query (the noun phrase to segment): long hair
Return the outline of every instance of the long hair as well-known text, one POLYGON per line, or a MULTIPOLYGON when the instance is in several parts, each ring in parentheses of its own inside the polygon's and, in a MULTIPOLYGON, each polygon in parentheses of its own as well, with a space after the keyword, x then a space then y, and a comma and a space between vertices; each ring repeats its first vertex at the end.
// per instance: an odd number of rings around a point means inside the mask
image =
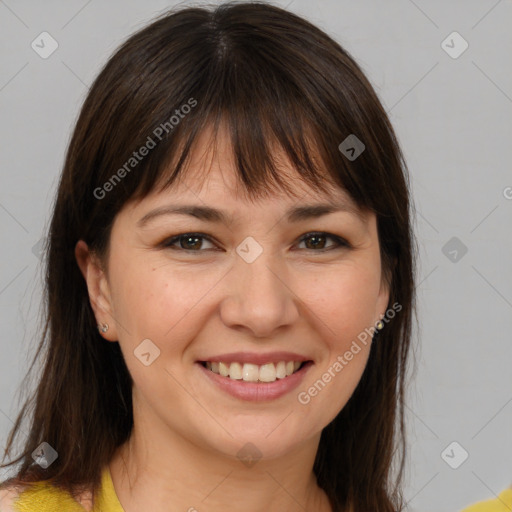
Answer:
POLYGON ((354 509, 388 512, 402 509, 401 481, 405 463, 404 392, 412 334, 416 249, 411 217, 413 213, 406 163, 386 113, 369 81, 349 53, 319 28, 287 10, 261 2, 230 2, 216 6, 192 7, 167 11, 127 39, 111 56, 92 85, 79 114, 67 151, 53 208, 45 252, 45 309, 43 331, 34 360, 42 359, 36 388, 23 406, 10 433, 4 455, 9 457, 25 417, 30 417, 30 428, 18 457, 1 467, 19 464, 16 474, 2 486, 47 480, 76 496, 83 489, 98 491, 102 470, 119 446, 129 439, 133 426, 132 381, 118 343, 106 343, 98 332, 85 281, 74 257, 75 244, 82 238, 101 258, 107 258, 112 221, 128 200, 142 199, 151 191, 168 188, 181 176, 194 142, 207 125, 218 127, 221 121, 228 124, 238 178, 251 198, 288 188, 274 157, 276 146, 285 152, 301 178, 317 191, 330 180, 349 193, 359 207, 376 212, 382 269, 390 285, 390 304, 399 303, 401 310, 372 344, 367 365, 354 393, 335 419, 323 429, 314 467, 318 485, 325 490, 335 510, 350 506, 354 509), (57 451, 59 457, 45 469, 34 463, 33 452, 44 441, 57 451), (356 158, 342 148, 349 135, 364 143, 364 151, 356 158), (133 156, 142 146, 150 149, 142 159, 133 156))

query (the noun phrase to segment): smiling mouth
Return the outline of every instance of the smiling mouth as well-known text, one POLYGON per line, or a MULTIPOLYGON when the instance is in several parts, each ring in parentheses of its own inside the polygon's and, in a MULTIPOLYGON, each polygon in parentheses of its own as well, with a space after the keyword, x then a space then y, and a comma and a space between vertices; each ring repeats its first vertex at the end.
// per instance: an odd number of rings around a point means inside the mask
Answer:
POLYGON ((229 363, 208 361, 201 361, 200 364, 207 369, 214 373, 232 380, 241 380, 247 382, 272 383, 278 380, 282 380, 299 371, 306 365, 313 361, 282 361, 275 363, 270 363, 259 365, 248 363, 243 364, 236 362, 229 363))

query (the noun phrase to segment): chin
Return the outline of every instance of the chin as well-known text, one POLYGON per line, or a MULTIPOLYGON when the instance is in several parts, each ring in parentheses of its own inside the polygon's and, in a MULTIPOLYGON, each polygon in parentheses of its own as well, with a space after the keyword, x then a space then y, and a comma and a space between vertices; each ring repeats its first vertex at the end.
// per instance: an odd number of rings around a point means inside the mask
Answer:
POLYGON ((275 415, 270 419, 262 414, 258 417, 250 416, 233 421, 227 429, 229 434, 225 432, 221 439, 209 440, 210 447, 229 457, 235 457, 241 460, 245 457, 251 459, 273 459, 285 456, 307 440, 305 424, 296 425, 296 420, 292 419, 293 413, 286 419, 288 413, 284 413, 276 422, 275 415))

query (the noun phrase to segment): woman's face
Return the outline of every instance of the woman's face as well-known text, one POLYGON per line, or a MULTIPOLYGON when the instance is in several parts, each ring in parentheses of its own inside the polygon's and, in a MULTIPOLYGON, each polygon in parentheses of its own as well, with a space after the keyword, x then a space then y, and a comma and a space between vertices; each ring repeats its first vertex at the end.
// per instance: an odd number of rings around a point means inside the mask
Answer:
POLYGON ((233 456, 250 441, 264 457, 274 458, 316 437, 345 405, 359 382, 369 355, 371 336, 362 344, 358 336, 377 322, 385 313, 389 296, 381 278, 381 266, 375 214, 359 212, 359 216, 344 209, 321 215, 295 209, 326 204, 355 206, 346 193, 333 186, 331 195, 317 194, 296 177, 291 167, 283 162, 283 171, 294 178, 295 199, 284 193, 252 203, 236 190, 234 166, 226 140, 220 132, 214 161, 201 152, 194 152, 185 180, 164 192, 151 194, 139 203, 128 203, 115 219, 111 234, 108 277, 101 277, 101 309, 95 309, 98 322, 107 322, 111 328, 103 337, 119 342, 134 383, 134 415, 159 429, 167 429, 200 447, 233 456), (167 208, 196 207, 196 214, 161 213, 167 208), (310 361, 292 375, 286 376, 295 361, 310 361), (221 212, 200 215, 204 207, 221 212), (173 236, 194 233, 173 241, 173 236), (351 245, 337 244, 337 237, 351 245), (205 179, 204 170, 212 163, 205 179))

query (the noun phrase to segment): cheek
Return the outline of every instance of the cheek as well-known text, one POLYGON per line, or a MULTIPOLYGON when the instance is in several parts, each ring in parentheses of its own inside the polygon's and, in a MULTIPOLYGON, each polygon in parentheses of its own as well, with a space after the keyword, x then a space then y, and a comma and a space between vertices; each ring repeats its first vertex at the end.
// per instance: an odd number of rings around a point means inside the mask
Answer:
POLYGON ((301 298, 307 298, 306 302, 316 323, 315 329, 326 351, 321 363, 314 373, 301 387, 298 402, 304 405, 303 414, 308 415, 314 413, 318 427, 326 424, 332 420, 346 404, 356 388, 366 367, 371 345, 371 332, 367 329, 375 324, 375 308, 379 287, 380 274, 375 271, 374 264, 355 262, 303 282, 301 298))
POLYGON ((202 300, 215 286, 223 275, 213 271, 201 272, 197 269, 166 262, 164 258, 159 257, 151 258, 146 255, 144 257, 120 258, 112 277, 115 293, 114 299, 116 319, 126 327, 126 332, 120 332, 120 336, 131 337, 130 345, 135 344, 146 338, 154 339, 160 349, 172 349, 178 345, 181 334, 186 331, 189 338, 201 324, 198 318, 202 310, 201 306, 208 302, 202 300))
POLYGON ((319 365, 298 391, 297 398, 300 405, 298 410, 303 414, 304 425, 308 425, 312 432, 319 430, 332 421, 345 406, 358 385, 366 367, 371 346, 371 331, 364 331, 374 324, 375 305, 378 289, 375 274, 362 269, 333 273, 325 281, 325 286, 315 294, 309 293, 308 305, 314 314, 310 318, 316 318, 315 330, 325 350, 324 355, 319 365))
POLYGON ((376 303, 378 295, 380 274, 376 273, 372 265, 357 262, 331 271, 324 272, 306 280, 302 280, 298 295, 308 307, 317 321, 319 333, 332 350, 343 351, 364 329, 373 325, 376 320, 375 315, 376 303))

